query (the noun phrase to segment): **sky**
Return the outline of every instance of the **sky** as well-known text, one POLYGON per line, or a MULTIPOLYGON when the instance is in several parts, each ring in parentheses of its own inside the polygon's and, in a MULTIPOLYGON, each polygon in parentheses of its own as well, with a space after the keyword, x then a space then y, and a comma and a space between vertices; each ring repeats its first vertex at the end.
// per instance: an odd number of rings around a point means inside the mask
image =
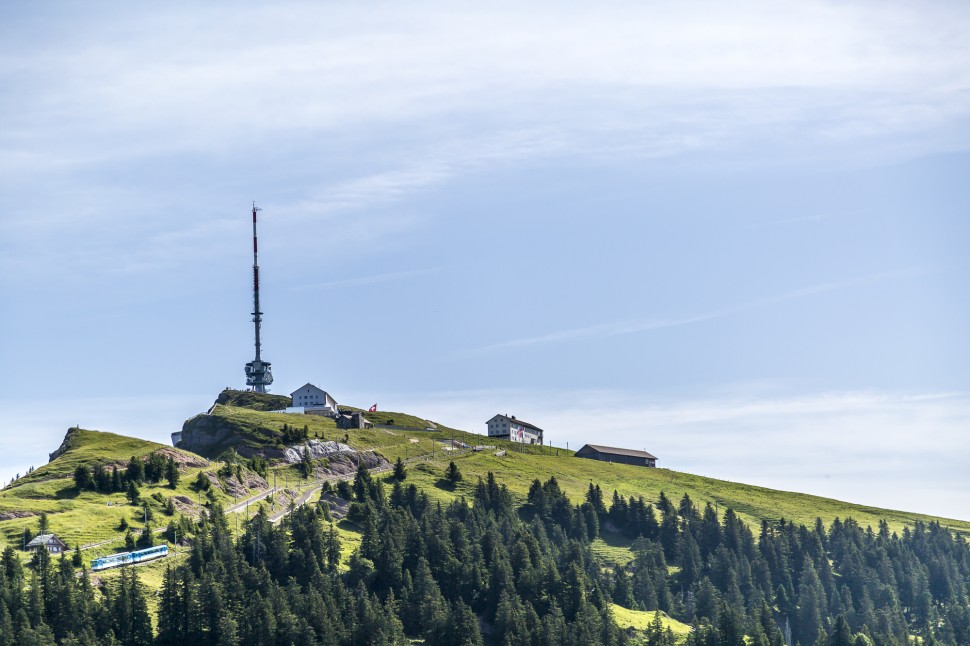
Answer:
POLYGON ((0 482, 44 462, 74 424, 166 442, 186 418, 205 410, 224 386, 244 387, 243 364, 252 359, 250 207, 259 204, 264 359, 271 360, 278 394, 312 381, 344 403, 412 413, 478 433, 494 413, 514 414, 543 428, 555 447, 596 443, 649 450, 666 468, 891 508, 970 520, 970 347, 968 177, 970 162, 970 4, 947 2, 803 2, 405 3, 5 3, 0 8, 0 332, 6 377, 0 397, 0 482))

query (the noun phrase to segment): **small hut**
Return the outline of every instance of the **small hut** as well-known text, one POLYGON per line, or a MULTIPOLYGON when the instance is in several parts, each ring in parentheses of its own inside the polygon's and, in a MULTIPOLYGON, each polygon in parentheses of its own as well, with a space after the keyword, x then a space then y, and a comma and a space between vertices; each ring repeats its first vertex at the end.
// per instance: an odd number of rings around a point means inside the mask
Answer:
POLYGON ((67 545, 53 534, 43 534, 37 536, 27 544, 28 551, 35 551, 41 548, 45 548, 49 553, 54 554, 61 553, 67 551, 67 545))

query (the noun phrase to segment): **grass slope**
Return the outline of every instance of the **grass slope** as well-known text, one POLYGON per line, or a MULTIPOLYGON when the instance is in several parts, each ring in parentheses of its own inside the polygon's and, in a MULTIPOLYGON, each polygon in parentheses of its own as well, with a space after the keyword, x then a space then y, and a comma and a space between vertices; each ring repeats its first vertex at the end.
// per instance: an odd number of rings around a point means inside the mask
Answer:
POLYGON ((199 451, 209 458, 216 458, 229 448, 249 447, 283 448, 283 425, 302 429, 305 425, 310 438, 343 441, 346 434, 351 447, 363 449, 387 449, 390 459, 411 454, 409 438, 428 440, 419 447, 431 452, 430 438, 442 439, 453 436, 460 441, 479 443, 484 440, 479 436, 440 426, 436 433, 411 430, 416 427, 423 428, 427 423, 425 419, 397 412, 384 412, 368 415, 375 423, 386 425, 389 420, 394 422, 389 428, 353 429, 348 431, 337 429, 334 419, 316 415, 274 413, 221 404, 213 407, 209 414, 197 416, 185 423, 189 433, 201 428, 211 437, 220 438, 199 451))
POLYGON ((662 625, 670 629, 678 643, 684 642, 691 631, 690 626, 669 617, 663 612, 633 610, 611 603, 610 608, 616 623, 623 628, 629 627, 642 632, 654 619, 655 614, 659 613, 662 625))
POLYGON ((572 457, 571 453, 560 450, 560 455, 508 452, 504 457, 497 457, 491 452, 464 454, 453 457, 466 478, 454 492, 437 485, 443 474, 443 466, 419 465, 411 469, 413 481, 433 490, 432 496, 446 501, 457 495, 470 495, 477 477, 483 477, 490 471, 523 501, 532 481, 537 478, 543 481, 554 475, 574 503, 581 502, 591 482, 600 486, 607 497, 611 497, 614 489, 624 496, 644 497, 646 501, 657 502, 661 490, 676 503, 686 493, 700 509, 707 503, 716 504, 722 513, 729 507, 756 529, 762 520, 775 521, 782 518, 811 526, 818 516, 827 524, 836 518, 852 517, 861 524, 876 527, 880 519, 885 519, 892 530, 897 531, 920 520, 926 522, 938 520, 945 526, 964 533, 970 533, 970 522, 902 511, 882 509, 805 494, 775 490, 669 470, 607 463, 572 457))
MULTIPOLYGON (((79 491, 74 487, 73 474, 78 465, 92 466, 97 463, 124 468, 132 456, 143 457, 160 450, 187 462, 180 470, 181 480, 176 489, 169 488, 165 482, 140 485, 141 499, 153 510, 155 527, 167 525, 169 518, 162 513, 163 504, 151 497, 157 493, 164 499, 175 496, 196 500, 200 497, 191 488, 191 483, 200 471, 212 472, 218 467, 193 454, 152 442, 116 434, 84 429, 70 429, 55 459, 0 491, 0 517, 28 513, 25 517, 0 520, 0 545, 21 546, 25 527, 37 534, 37 516, 42 512, 48 513, 50 529, 71 547, 109 540, 122 541, 125 535, 118 527, 124 517, 135 530, 142 526, 143 507, 130 506, 123 493, 104 494, 91 491, 79 491)), ((85 552, 85 559, 116 551, 118 545, 112 544, 85 552)), ((225 504, 233 501, 232 497, 214 487, 214 497, 225 504)))
MULTIPOLYGON (((621 495, 640 497, 655 503, 661 491, 676 502, 686 493, 701 509, 708 502, 724 511, 728 506, 755 529, 762 520, 776 522, 780 517, 810 526, 818 516, 827 524, 835 518, 852 517, 862 524, 874 526, 884 518, 895 532, 918 521, 937 521, 959 532, 970 533, 970 522, 865 506, 805 494, 785 492, 669 470, 620 465, 575 458, 572 452, 548 447, 524 446, 438 425, 438 431, 415 431, 404 427, 424 426, 425 417, 386 411, 369 415, 378 423, 395 422, 390 428, 340 430, 329 417, 273 413, 238 406, 216 405, 206 422, 227 429, 236 445, 280 447, 283 425, 308 429, 309 437, 345 441, 355 449, 376 451, 389 460, 420 457, 409 465, 407 483, 413 483, 444 504, 460 496, 471 497, 477 479, 492 471, 522 503, 533 480, 555 476, 574 503, 581 502, 590 482, 598 484, 608 499, 615 488, 621 495), (454 489, 442 480, 448 461, 455 460, 465 477, 454 489), (477 452, 443 452, 447 440, 496 447, 477 452)), ((0 512, 49 513, 51 528, 71 546, 123 537, 117 528, 123 516, 139 528, 139 510, 127 504, 122 493, 107 495, 74 490, 72 476, 77 464, 124 464, 132 455, 143 456, 157 450, 178 450, 135 438, 77 429, 68 434, 57 458, 0 492, 0 512)), ((168 522, 151 495, 198 497, 189 485, 199 471, 214 472, 220 465, 183 467, 181 484, 173 491, 163 484, 142 486, 142 498, 156 507, 156 526, 168 522)), ((630 559, 629 541, 605 531, 592 549, 607 561, 622 563, 630 559)), ((36 518, 16 518, 0 521, 0 542, 18 545, 25 525, 36 528, 36 518)), ((299 481, 294 466, 276 466, 280 484, 299 481)), ((340 529, 348 548, 354 543, 355 528, 342 523, 340 529)), ((214 496, 225 504, 233 499, 219 489, 214 496)), ((179 452, 202 465, 193 453, 179 452)))
POLYGON ((292 400, 290 396, 260 393, 230 389, 226 389, 219 394, 215 403, 217 404, 263 411, 281 410, 292 405, 292 400))

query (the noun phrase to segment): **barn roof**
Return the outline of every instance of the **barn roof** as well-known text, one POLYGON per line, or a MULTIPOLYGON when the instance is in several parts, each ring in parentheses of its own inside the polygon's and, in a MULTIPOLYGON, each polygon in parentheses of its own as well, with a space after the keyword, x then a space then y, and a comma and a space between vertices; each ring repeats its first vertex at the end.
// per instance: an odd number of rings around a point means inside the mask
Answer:
POLYGON ((652 459, 657 459, 656 456, 644 451, 604 446, 600 445, 586 444, 590 448, 600 453, 607 454, 652 459))
POLYGON ((524 427, 533 429, 537 431, 543 432, 543 429, 535 425, 509 415, 499 414, 492 418, 499 417, 504 418, 508 420, 512 423, 517 424, 524 427))
POLYGON ((57 538, 55 534, 43 534, 37 536, 28 543, 27 547, 38 547, 47 545, 52 539, 63 545, 65 544, 57 538))
POLYGON ((319 387, 309 382, 295 390, 291 393, 291 397, 296 395, 301 390, 308 387, 315 390, 334 401, 336 403, 335 399, 330 393, 319 387))

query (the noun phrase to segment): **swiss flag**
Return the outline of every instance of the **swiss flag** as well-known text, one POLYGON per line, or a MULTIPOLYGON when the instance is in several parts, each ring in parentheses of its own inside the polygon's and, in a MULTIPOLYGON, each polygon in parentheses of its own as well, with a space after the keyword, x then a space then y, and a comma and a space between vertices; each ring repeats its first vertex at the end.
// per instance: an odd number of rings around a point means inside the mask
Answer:
POLYGON ((377 405, 375 402, 375 404, 371 406, 368 410, 368 412, 377 412, 377 405))

